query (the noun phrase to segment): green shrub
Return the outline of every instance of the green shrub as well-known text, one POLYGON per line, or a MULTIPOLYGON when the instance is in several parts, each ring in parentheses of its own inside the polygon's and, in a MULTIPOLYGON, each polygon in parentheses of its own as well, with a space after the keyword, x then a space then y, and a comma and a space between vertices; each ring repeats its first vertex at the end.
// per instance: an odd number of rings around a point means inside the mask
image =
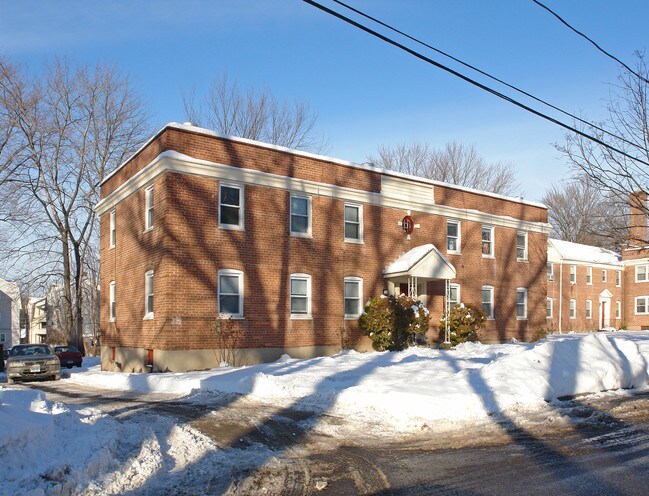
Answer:
POLYGON ((367 301, 365 309, 359 320, 360 330, 371 339, 375 350, 382 351, 400 351, 413 344, 425 341, 425 334, 428 330, 430 321, 428 309, 419 301, 405 295, 391 296, 381 296, 367 301))
MULTIPOLYGON (((467 341, 479 341, 479 330, 484 327, 487 316, 480 307, 470 304, 459 303, 452 306, 449 311, 449 320, 450 340, 453 346, 467 341)), ((439 329, 441 338, 443 339, 446 327, 446 318, 443 316, 440 321, 439 329)))

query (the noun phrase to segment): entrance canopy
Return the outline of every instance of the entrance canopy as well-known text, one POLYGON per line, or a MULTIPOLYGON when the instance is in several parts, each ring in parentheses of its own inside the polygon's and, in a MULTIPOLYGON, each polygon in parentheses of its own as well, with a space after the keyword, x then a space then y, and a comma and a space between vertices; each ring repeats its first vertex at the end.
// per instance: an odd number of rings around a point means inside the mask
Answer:
POLYGON ((416 278, 421 281, 437 279, 449 280, 456 278, 456 271, 454 267, 438 249, 432 244, 427 244, 413 248, 401 256, 383 270, 384 279, 392 280, 396 280, 404 278, 416 278))

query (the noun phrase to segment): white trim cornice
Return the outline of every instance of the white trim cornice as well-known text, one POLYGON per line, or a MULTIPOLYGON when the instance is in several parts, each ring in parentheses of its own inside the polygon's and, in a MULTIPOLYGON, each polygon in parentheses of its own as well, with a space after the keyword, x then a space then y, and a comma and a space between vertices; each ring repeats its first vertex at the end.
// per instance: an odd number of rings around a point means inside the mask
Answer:
POLYGON ((385 193, 372 192, 345 187, 232 166, 198 159, 173 151, 165 151, 159 155, 146 166, 96 205, 95 210, 99 216, 111 209, 120 202, 165 172, 188 174, 251 185, 271 188, 353 202, 447 217, 451 219, 477 222, 502 227, 549 235, 551 228, 549 223, 527 221, 506 216, 501 216, 468 209, 463 209, 435 204, 430 197, 416 198, 404 191, 403 199, 396 197, 395 192, 391 187, 388 197, 385 193))

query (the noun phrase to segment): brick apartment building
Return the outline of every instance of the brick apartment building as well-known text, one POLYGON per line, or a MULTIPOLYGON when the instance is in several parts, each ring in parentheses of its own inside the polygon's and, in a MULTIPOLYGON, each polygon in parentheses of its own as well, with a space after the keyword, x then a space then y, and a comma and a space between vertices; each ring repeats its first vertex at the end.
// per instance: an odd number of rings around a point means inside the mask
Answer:
POLYGON ((360 335, 356 321, 366 300, 387 290, 416 294, 431 310, 430 340, 438 340, 437 324, 445 311, 447 288, 450 302, 462 301, 481 305, 490 314, 483 340, 529 339, 536 330, 546 328, 548 210, 541 204, 390 172, 367 164, 358 164, 223 135, 188 125, 169 124, 149 140, 138 152, 103 181, 97 211, 100 217, 102 369, 107 370, 191 370, 218 366, 217 315, 239 333, 240 364, 274 360, 283 352, 299 358, 338 352, 343 342, 361 350, 370 344, 360 335))
POLYGON ((611 328, 619 329, 622 325, 624 268, 620 255, 609 250, 591 246, 553 239, 548 239, 547 330, 554 332, 587 331, 596 331, 600 329, 611 328))
POLYGON ((630 215, 631 235, 628 244, 622 247, 622 257, 625 267, 624 292, 625 296, 623 306, 626 327, 631 330, 649 330, 649 231, 646 216, 648 200, 646 192, 630 196, 630 215))

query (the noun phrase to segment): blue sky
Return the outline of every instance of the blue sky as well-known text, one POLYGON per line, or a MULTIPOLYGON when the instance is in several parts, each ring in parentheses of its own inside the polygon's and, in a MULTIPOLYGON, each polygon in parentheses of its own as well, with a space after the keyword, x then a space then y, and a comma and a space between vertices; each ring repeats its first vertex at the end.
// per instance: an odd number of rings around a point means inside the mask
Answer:
MULTIPOLYGON (((329 140, 327 155, 362 163, 381 146, 419 140, 439 147, 451 140, 475 144, 477 151, 490 161, 511 161, 516 165, 526 199, 539 200, 548 186, 566 177, 569 168, 552 144, 563 141, 564 131, 333 18, 299 0, 142 1, 72 1, 0 0, 0 53, 36 71, 55 56, 67 57, 71 62, 93 64, 98 61, 118 65, 150 106, 155 125, 185 120, 181 92, 195 87, 198 93, 223 72, 238 80, 241 86, 268 89, 281 99, 307 101, 319 112, 318 128, 329 140)), ((530 0, 348 1, 351 5, 573 113, 582 113, 592 119, 602 119, 604 104, 619 71, 616 65, 530 0)), ((649 3, 645 0, 544 0, 547 5, 629 65, 633 62, 633 51, 648 48, 646 21, 649 17, 649 3)), ((325 6, 335 5, 329 0, 320 0, 325 6)))

